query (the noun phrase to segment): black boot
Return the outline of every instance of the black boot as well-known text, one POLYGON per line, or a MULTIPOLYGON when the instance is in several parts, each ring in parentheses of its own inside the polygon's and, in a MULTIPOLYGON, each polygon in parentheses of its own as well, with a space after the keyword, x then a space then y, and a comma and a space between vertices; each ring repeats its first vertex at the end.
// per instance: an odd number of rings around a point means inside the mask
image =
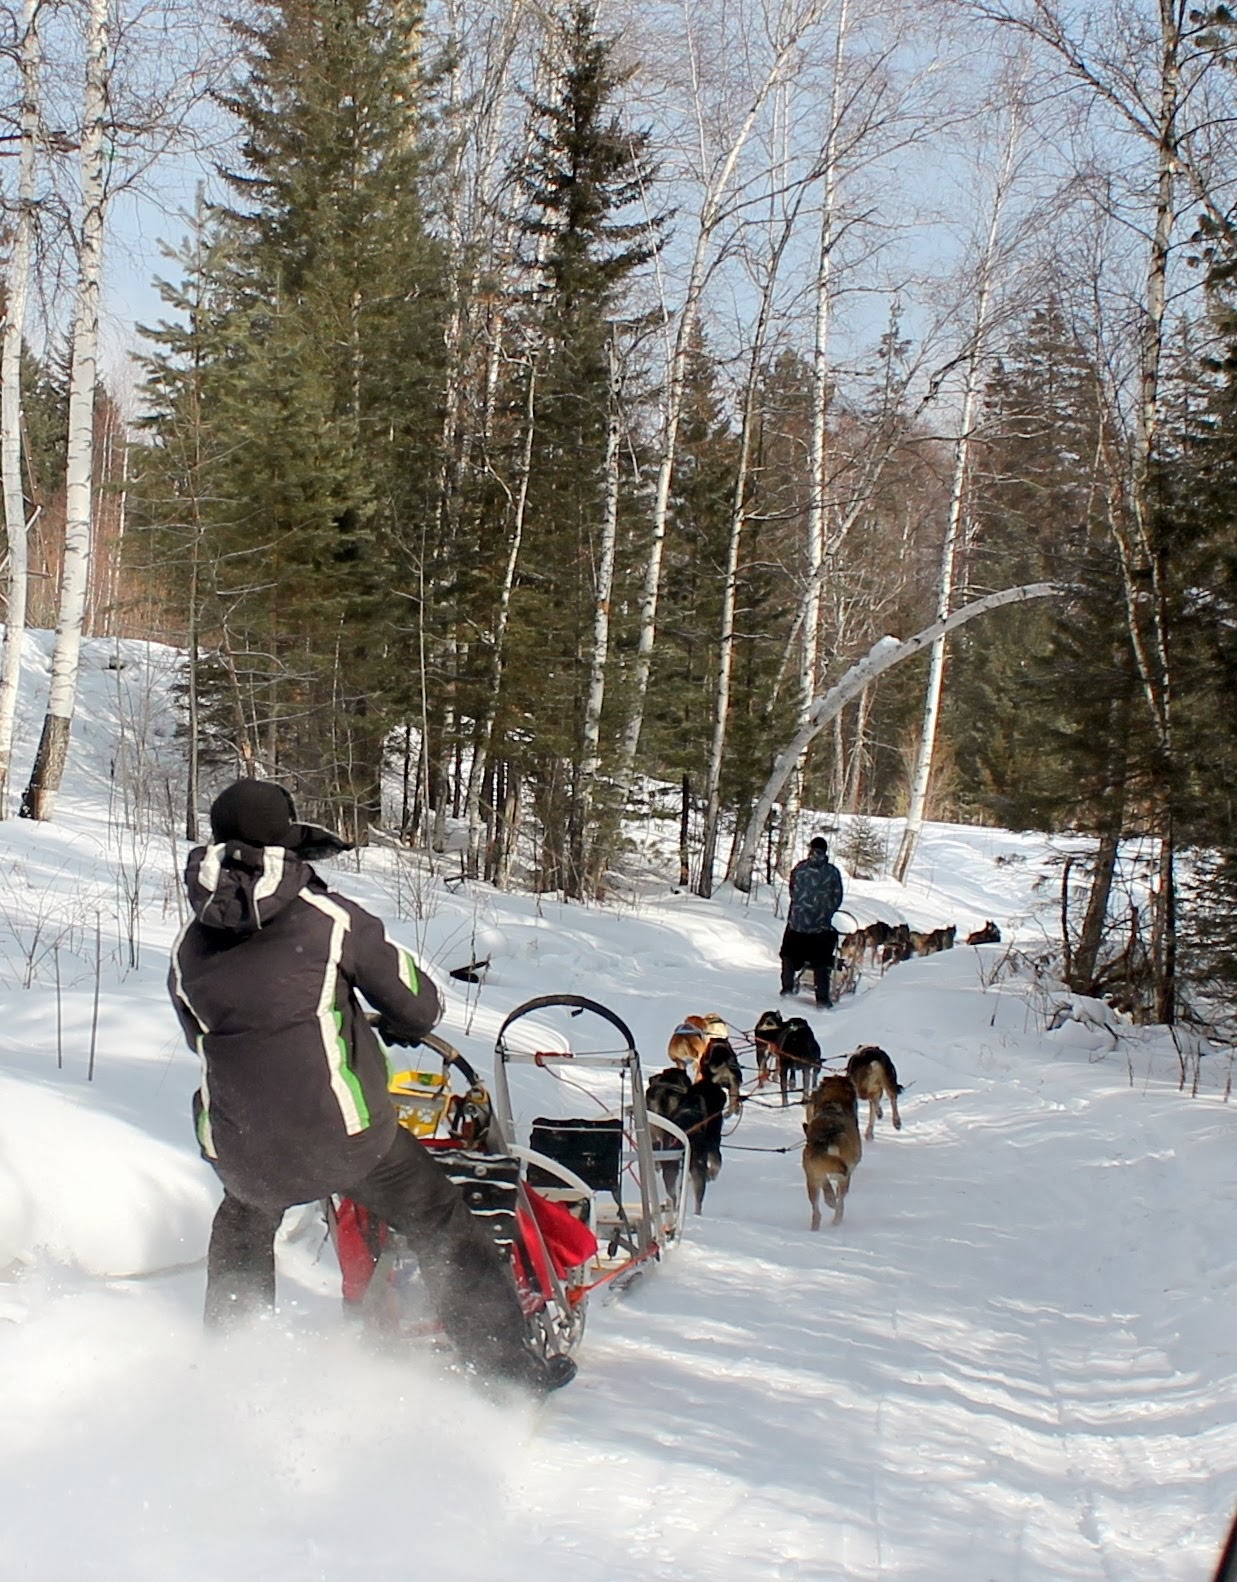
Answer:
POLYGON ((527 1327, 509 1265, 442 1168, 412 1135, 400 1128, 389 1154, 348 1194, 404 1236, 416 1256, 433 1308, 466 1366, 482 1380, 541 1396, 570 1382, 577 1369, 570 1357, 544 1358, 527 1346, 527 1327))
POLYGON ((577 1365, 571 1357, 561 1353, 545 1359, 527 1349, 510 1367, 498 1367, 485 1382, 499 1386, 512 1386, 537 1398, 541 1398, 569 1384, 576 1377, 577 1365))

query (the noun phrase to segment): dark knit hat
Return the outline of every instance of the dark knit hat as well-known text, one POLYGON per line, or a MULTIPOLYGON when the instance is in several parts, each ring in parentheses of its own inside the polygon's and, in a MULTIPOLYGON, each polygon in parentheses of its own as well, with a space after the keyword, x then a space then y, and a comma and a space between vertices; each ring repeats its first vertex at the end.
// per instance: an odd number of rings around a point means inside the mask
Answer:
POLYGON ((296 818, 295 806, 288 791, 277 783, 246 778, 236 781, 217 797, 210 809, 211 831, 215 842, 237 840, 253 846, 290 846, 296 818))
POLYGON ((810 852, 816 852, 827 855, 829 850, 827 840, 822 836, 817 835, 810 840, 808 848, 810 852))

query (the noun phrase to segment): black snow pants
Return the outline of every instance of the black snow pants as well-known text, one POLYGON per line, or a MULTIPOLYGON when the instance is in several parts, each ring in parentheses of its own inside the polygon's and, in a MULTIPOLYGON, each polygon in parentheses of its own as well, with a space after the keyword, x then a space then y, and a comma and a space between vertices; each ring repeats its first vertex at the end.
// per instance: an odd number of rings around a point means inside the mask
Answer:
MULTIPOLYGON (((406 1237, 417 1258, 432 1305, 446 1333, 464 1359, 484 1373, 517 1378, 527 1373, 526 1327, 509 1266, 467 1206, 460 1191, 414 1137, 401 1127, 390 1150, 363 1180, 340 1190, 406 1237)), ((226 1192, 213 1221, 208 1253, 205 1322, 209 1328, 227 1328, 275 1304, 274 1239, 286 1210, 248 1203, 226 1192)))
POLYGON ((831 1004, 829 988, 839 934, 833 927, 814 933, 799 932, 786 927, 780 947, 781 969, 781 990, 784 995, 794 992, 796 976, 805 968, 811 968, 814 974, 816 1003, 823 1005, 831 1004))

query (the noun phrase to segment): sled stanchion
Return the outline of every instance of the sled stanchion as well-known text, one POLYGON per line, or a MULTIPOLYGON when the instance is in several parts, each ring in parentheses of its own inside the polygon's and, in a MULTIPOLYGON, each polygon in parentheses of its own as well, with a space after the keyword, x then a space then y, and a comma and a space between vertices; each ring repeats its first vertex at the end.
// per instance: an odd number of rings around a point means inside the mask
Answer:
POLYGON ((682 1158, 686 1140, 677 1128, 648 1113, 639 1053, 627 1024, 607 1007, 582 995, 543 995, 518 1005, 501 1024, 496 1041, 494 1100, 496 1122, 525 1164, 526 1179, 536 1188, 563 1199, 585 1188, 592 1198, 592 1223, 600 1245, 585 1280, 588 1289, 606 1286, 619 1290, 633 1273, 656 1262, 681 1234, 685 1220, 686 1180, 666 1186, 664 1166, 682 1158), (517 1115, 513 1092, 514 1073, 520 1068, 553 1076, 558 1066, 570 1067, 568 1086, 597 1108, 587 1116, 542 1113, 544 1101, 538 1101, 536 1112, 517 1115), (547 1050, 546 1014, 557 1012, 573 1019, 587 1016, 606 1025, 603 1033, 590 1019, 582 1027, 597 1034, 591 1048, 576 1028, 554 1023, 566 1047, 547 1050), (669 1146, 655 1146, 655 1128, 669 1146), (614 1031, 619 1032, 623 1045, 615 1049, 614 1031))

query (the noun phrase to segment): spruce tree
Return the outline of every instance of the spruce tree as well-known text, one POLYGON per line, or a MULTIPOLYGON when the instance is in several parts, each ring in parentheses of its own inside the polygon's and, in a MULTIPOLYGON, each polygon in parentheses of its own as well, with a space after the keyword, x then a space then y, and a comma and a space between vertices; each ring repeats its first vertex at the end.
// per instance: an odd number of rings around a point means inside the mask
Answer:
POLYGON ((256 753, 266 771, 289 778, 309 808, 361 837, 379 814, 383 742, 415 689, 415 653, 406 636, 409 589, 419 569, 420 533, 435 487, 434 416, 440 373, 441 266, 424 215, 426 87, 420 59, 421 7, 396 0, 285 0, 260 6, 255 21, 235 24, 248 71, 220 100, 242 125, 242 161, 225 175, 233 197, 207 223, 228 245, 212 261, 210 345, 162 342, 162 396, 153 409, 156 435, 186 421, 170 372, 195 356, 210 450, 222 460, 208 553, 219 570, 218 606, 227 613, 229 646, 247 675, 256 753))
POLYGON ((1211 1022, 1237 1018, 1237 747, 1237 722, 1232 705, 1237 674, 1237 529, 1232 503, 1237 482, 1237 313, 1232 304, 1232 272, 1218 265, 1211 273, 1213 329, 1218 348, 1197 366, 1190 399, 1181 404, 1164 485, 1166 529, 1174 534, 1179 597, 1177 722, 1180 759, 1175 785, 1177 823, 1183 850, 1188 853, 1182 890, 1182 975, 1194 1015, 1211 1022))
POLYGON ((554 87, 530 101, 531 150, 517 172, 523 206, 518 217, 523 335, 531 351, 526 377, 537 381, 530 401, 526 387, 512 391, 511 407, 532 423, 525 538, 513 600, 511 656, 504 675, 504 715, 526 738, 517 763, 532 787, 544 844, 537 883, 578 895, 586 877, 572 858, 590 838, 582 828, 579 756, 597 591, 597 559, 604 506, 606 444, 611 402, 609 344, 616 333, 626 345, 635 327, 626 303, 632 280, 661 244, 668 217, 647 210, 657 179, 648 133, 625 127, 613 104, 626 78, 615 59, 616 39, 597 31, 595 8, 578 0, 567 7, 551 31, 541 74, 554 87))

